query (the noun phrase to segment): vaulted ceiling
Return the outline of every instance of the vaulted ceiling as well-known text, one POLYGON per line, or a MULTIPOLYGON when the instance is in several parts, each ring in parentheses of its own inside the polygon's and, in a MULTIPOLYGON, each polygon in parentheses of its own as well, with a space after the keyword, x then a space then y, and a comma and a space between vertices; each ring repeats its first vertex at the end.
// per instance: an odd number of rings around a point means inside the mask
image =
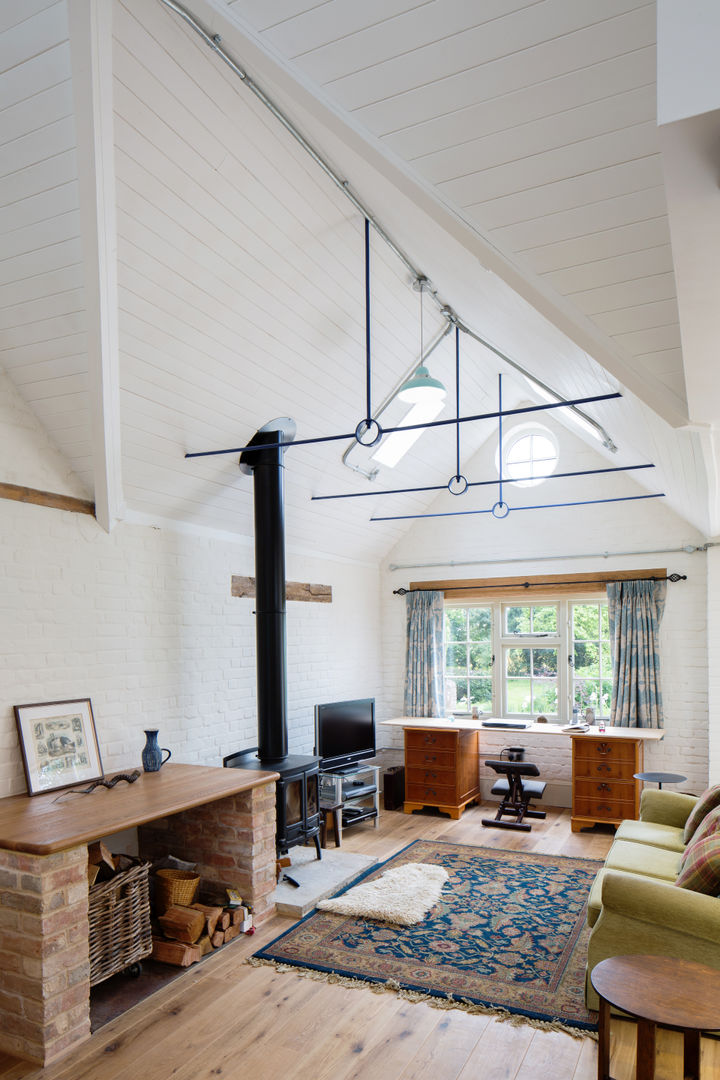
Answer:
MULTIPOLYGON (((4 2, 0 4, 0 364, 108 520, 175 521, 245 535, 252 532, 251 488, 232 455, 187 460, 185 452, 240 447, 269 419, 291 415, 302 438, 352 432, 366 413, 363 215, 219 55, 164 0, 102 0, 92 26, 75 0, 4 2)), ((408 262, 429 278, 437 297, 421 300, 425 347, 446 329, 445 304, 482 339, 568 399, 620 391, 621 399, 583 406, 612 436, 617 454, 584 435, 609 466, 655 463, 635 478, 706 536, 717 530, 711 415, 697 424, 683 353, 671 238, 676 188, 668 211, 662 141, 656 118, 655 4, 629 0, 495 0, 479 5, 468 0, 331 0, 191 0, 187 9, 288 116, 408 257, 405 262, 374 232, 371 245, 372 397, 375 410, 419 360, 421 303, 408 262)), ((367 481, 368 454, 345 439, 287 451, 288 540, 297 548, 368 560, 380 559, 408 526, 408 521, 369 523, 370 516, 423 512, 437 499, 437 491, 314 503, 311 496, 444 484, 455 471, 455 430, 426 432, 399 466, 367 481)), ((494 412, 502 372, 505 407, 538 404, 537 393, 495 353, 464 333, 461 337, 461 413, 494 412)), ((430 369, 451 390, 443 417, 454 415, 455 338, 449 333, 431 356, 430 369)), ((498 433, 494 420, 462 425, 462 462, 498 433)), ((495 500, 481 488, 467 505, 488 506, 495 500)), ((558 410, 552 422, 573 426, 558 410)))

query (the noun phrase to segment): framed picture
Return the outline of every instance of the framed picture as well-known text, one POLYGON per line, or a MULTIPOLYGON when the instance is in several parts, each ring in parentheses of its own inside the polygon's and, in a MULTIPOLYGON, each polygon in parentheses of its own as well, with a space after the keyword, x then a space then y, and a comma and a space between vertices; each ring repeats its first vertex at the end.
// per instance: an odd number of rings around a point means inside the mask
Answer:
POLYGON ((28 794, 33 795, 103 778, 103 773, 91 703, 88 698, 68 701, 20 705, 14 707, 27 782, 28 794))

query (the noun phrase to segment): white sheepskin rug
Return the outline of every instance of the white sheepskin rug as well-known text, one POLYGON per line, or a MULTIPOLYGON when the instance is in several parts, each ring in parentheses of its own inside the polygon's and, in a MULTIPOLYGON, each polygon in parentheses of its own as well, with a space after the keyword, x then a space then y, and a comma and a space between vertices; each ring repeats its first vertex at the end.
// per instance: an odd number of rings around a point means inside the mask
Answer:
POLYGON ((437 901, 448 875, 444 868, 433 864, 411 863, 386 871, 377 879, 359 884, 340 896, 318 902, 316 908, 340 914, 370 918, 406 926, 420 922, 437 901))

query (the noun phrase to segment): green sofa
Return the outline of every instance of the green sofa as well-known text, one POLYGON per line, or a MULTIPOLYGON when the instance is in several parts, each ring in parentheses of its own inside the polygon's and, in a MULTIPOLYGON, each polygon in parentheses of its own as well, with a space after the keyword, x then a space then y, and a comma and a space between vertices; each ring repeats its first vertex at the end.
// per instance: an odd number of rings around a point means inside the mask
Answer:
POLYGON ((588 922, 592 929, 589 942, 586 978, 586 1004, 592 1010, 598 1009, 598 998, 590 982, 590 971, 602 960, 615 955, 646 953, 690 959, 720 969, 720 898, 674 885, 685 848, 683 837, 685 823, 697 802, 694 796, 647 788, 641 795, 640 820, 624 820, 619 827, 604 866, 595 879, 588 903, 588 922))

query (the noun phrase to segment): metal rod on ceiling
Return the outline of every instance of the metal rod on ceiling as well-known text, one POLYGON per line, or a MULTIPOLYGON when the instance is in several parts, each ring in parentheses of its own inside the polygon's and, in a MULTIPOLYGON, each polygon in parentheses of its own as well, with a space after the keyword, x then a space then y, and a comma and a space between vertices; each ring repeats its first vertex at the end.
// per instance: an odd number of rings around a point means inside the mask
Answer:
POLYGON ((364 220, 364 245, 365 267, 365 333, 366 355, 366 412, 365 417, 368 428, 372 422, 371 368, 371 331, 370 310, 371 298, 370 265, 370 243, 369 220, 366 216, 364 220))
MULTIPOLYGON (((442 592, 463 591, 477 591, 489 589, 495 590, 499 588, 506 589, 520 588, 524 589, 537 588, 545 586, 594 584, 598 584, 598 577, 594 578, 569 581, 550 581, 535 582, 497 583, 482 585, 443 586, 442 592)), ((687 575, 674 573, 666 576, 650 576, 633 579, 625 578, 619 579, 617 583, 624 583, 628 581, 669 581, 674 583, 687 580, 687 575)), ((411 592, 432 592, 438 590, 427 588, 416 588, 408 589, 401 587, 392 591, 394 595, 404 596, 411 592)), ((607 583, 614 583, 609 578, 607 583)))
MULTIPOLYGON (((414 280, 427 280, 427 276, 418 270, 404 250, 399 246, 351 188, 348 180, 342 178, 313 146, 295 125, 249 75, 240 66, 221 45, 221 35, 209 33, 190 11, 174 0, 159 0, 162 4, 179 16, 234 73, 299 144, 331 181, 346 197, 410 272, 414 280)), ((436 290, 429 289, 430 294, 444 316, 506 363, 555 397, 562 401, 562 396, 526 370, 519 364, 470 328, 460 319, 451 306, 440 300, 436 290)), ((602 435, 604 445, 614 453, 617 449, 615 443, 602 425, 573 406, 574 411, 602 435)))
MULTIPOLYGON (((440 427, 489 419, 496 419, 501 416, 524 415, 567 407, 573 404, 595 402, 620 398, 622 394, 616 392, 599 395, 540 405, 522 407, 506 410, 501 413, 496 410, 492 412, 472 415, 465 417, 431 421, 410 425, 402 425, 382 429, 382 434, 389 434, 399 431, 407 431, 440 427)), ((345 441, 357 437, 355 432, 334 435, 297 439, 291 442, 277 442, 277 447, 293 447, 337 441, 345 441)), ((186 452, 185 458, 205 457, 239 453, 252 449, 251 445, 241 447, 199 452, 186 452)))
POLYGON ((418 563, 389 564, 388 569, 391 573, 403 570, 436 569, 472 566, 493 566, 520 563, 525 565, 529 562, 562 561, 588 559, 600 559, 673 554, 691 554, 704 553, 710 548, 718 546, 717 542, 707 542, 700 545, 690 544, 680 547, 612 552, 608 551, 583 553, 568 553, 553 555, 527 557, 523 556, 467 560, 452 560, 418 563))
MULTIPOLYGON (((607 498, 591 500, 580 500, 567 502, 532 505, 524 505, 508 508, 507 513, 502 515, 504 517, 511 512, 585 505, 593 505, 626 501, 636 501, 661 497, 665 497, 665 493, 651 493, 642 495, 607 498)), ((487 509, 423 513, 385 516, 372 516, 369 521, 384 521, 457 516, 469 516, 485 514, 493 514, 495 507, 487 509)))
MULTIPOLYGON (((375 497, 379 495, 394 494, 408 494, 433 491, 447 491, 447 484, 395 489, 386 489, 318 496, 311 496, 311 501, 324 501, 338 499, 375 497)), ((543 481, 559 479, 630 471, 643 469, 654 468, 654 463, 619 467, 607 467, 591 470, 582 470, 552 473, 542 477, 543 481)), ((468 482, 467 488, 497 485, 497 479, 472 482, 468 482)), ((537 480, 538 476, 522 476, 513 478, 513 483, 518 483, 524 481, 537 480)))

